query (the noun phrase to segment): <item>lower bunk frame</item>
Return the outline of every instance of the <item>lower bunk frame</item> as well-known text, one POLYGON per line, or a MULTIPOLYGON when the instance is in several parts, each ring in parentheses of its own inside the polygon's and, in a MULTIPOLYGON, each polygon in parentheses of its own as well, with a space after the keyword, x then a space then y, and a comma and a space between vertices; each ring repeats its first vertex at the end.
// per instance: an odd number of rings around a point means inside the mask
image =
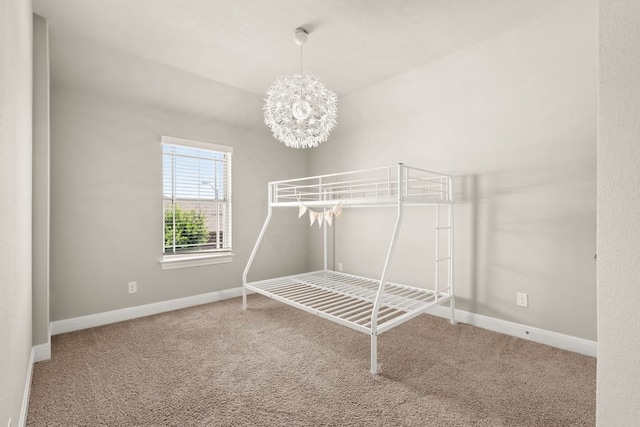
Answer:
POLYGON ((378 370, 377 355, 377 336, 441 304, 449 303, 452 309, 451 317, 453 323, 453 296, 446 292, 440 292, 388 282, 385 287, 376 316, 374 316, 376 297, 380 284, 379 280, 372 279, 330 270, 320 270, 312 272, 247 283, 244 289, 267 296, 281 302, 367 334, 371 336, 371 373, 376 375, 378 370))

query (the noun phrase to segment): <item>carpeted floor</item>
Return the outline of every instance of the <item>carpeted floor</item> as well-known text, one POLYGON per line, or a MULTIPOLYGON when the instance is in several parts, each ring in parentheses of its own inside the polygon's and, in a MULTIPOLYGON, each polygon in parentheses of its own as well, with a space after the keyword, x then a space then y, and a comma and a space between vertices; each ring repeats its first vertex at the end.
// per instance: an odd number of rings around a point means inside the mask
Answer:
POLYGON ((423 315, 379 336, 380 375, 374 377, 369 374, 369 336, 254 294, 249 297, 249 311, 242 312, 239 298, 96 328, 55 336, 52 340, 52 360, 35 364, 27 426, 563 426, 595 424, 596 359, 461 324, 451 326, 446 319, 423 315))

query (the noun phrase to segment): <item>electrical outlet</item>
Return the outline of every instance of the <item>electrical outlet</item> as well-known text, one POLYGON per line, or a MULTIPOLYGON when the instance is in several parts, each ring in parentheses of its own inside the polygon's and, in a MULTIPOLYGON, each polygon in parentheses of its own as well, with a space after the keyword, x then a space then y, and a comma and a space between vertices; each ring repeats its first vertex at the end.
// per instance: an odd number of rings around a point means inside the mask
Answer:
POLYGON ((342 272, 343 270, 343 263, 339 262, 338 265, 338 272, 342 272))
POLYGON ((134 282, 128 282, 128 293, 130 294, 137 293, 137 282, 133 281, 134 282))
POLYGON ((526 293, 517 293, 517 305, 523 307, 528 307, 528 294, 526 293))

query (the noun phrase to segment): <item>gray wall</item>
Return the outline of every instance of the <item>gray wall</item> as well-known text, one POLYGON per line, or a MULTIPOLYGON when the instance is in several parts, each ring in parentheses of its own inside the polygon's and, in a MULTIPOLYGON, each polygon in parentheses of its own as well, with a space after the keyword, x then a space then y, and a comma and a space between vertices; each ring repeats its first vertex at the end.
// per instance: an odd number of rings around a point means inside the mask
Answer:
MULTIPOLYGON (((565 1, 541 19, 340 99, 340 120, 334 135, 311 156, 311 173, 324 173, 401 163, 454 175, 456 180, 456 273, 459 308, 473 312, 583 338, 596 340, 595 222, 596 218, 596 130, 598 66, 597 1, 565 1), (529 308, 516 307, 516 292, 529 293, 529 308)), ((379 277, 391 231, 393 211, 382 217, 350 209, 336 227, 335 262, 343 262, 345 271, 379 277)), ((431 280, 425 268, 433 242, 429 235, 432 215, 416 210, 406 219, 390 279, 416 284, 431 280)))
POLYGON ((47 21, 40 16, 34 14, 33 21, 34 30, 33 47, 33 70, 34 75, 33 94, 33 215, 32 223, 33 227, 32 243, 33 247, 32 283, 33 325, 33 345, 48 343, 50 338, 49 329, 49 208, 49 160, 50 156, 49 125, 49 67, 48 28, 47 21))
MULTIPOLYGON (((261 120, 262 100, 257 96, 106 47, 77 39, 51 29, 51 48, 52 103, 51 112, 51 321, 59 320, 241 286, 242 272, 266 214, 267 181, 308 174, 307 152, 288 149, 273 139, 261 120), (162 134, 233 146, 233 252, 237 255, 232 263, 163 271, 159 263, 162 249, 162 164, 160 138, 162 134), (138 281, 138 294, 128 295, 127 281, 138 281)), ((292 274, 306 269, 306 229, 302 223, 288 224, 286 216, 278 216, 271 227, 250 278, 292 274)))
POLYGON ((638 336, 640 325, 640 311, 638 307, 640 295, 640 74, 640 3, 634 0, 619 1, 600 0, 600 77, 598 163, 598 360, 597 395, 597 424, 603 426, 637 426, 640 415, 640 343, 638 336))
MULTIPOLYGON (((507 290, 503 301, 495 300, 498 311, 513 304, 509 282, 477 274, 479 258, 493 247, 496 263, 509 248, 522 250, 526 240, 523 230, 528 223, 543 240, 553 240, 561 252, 540 259, 538 247, 503 266, 518 278, 536 277, 547 267, 555 290, 573 318, 585 319, 585 328, 563 328, 561 320, 548 328, 593 338, 593 267, 587 260, 593 247, 593 122, 593 70, 594 53, 585 47, 593 42, 594 1, 522 28, 342 100, 340 126, 334 137, 320 149, 313 168, 321 172, 404 161, 457 173, 462 183, 458 190, 461 236, 458 247, 470 277, 460 279, 463 293, 507 290), (388 96, 391 90, 399 92, 386 109, 377 104, 361 105, 371 97, 388 96), (573 267, 576 276, 567 278, 559 264, 573 267), (455 121, 440 121, 446 112, 454 112, 455 121), (375 140, 386 143, 373 149, 375 140), (458 71, 454 64, 469 66, 458 71)), ((85 65, 101 70, 95 57, 78 65, 79 75, 61 79, 54 91, 61 145, 56 176, 59 196, 54 215, 63 218, 56 249, 70 253, 58 259, 58 289, 62 303, 58 319, 166 298, 165 294, 184 295, 217 288, 228 276, 235 287, 238 274, 207 267, 172 273, 171 279, 163 278, 148 255, 121 246, 122 236, 147 228, 155 209, 142 207, 137 198, 159 204, 159 190, 146 175, 160 174, 145 155, 157 156, 147 139, 162 131, 182 131, 185 137, 228 140, 231 136, 256 152, 239 169, 253 169, 251 183, 243 184, 258 198, 264 193, 263 176, 273 179, 307 173, 302 156, 285 154, 255 128, 243 130, 240 110, 225 113, 225 104, 216 95, 211 115, 186 113, 206 108, 212 90, 226 100, 253 103, 233 90, 202 84, 205 90, 160 106, 149 100, 181 92, 180 84, 193 88, 192 77, 128 57, 123 64, 152 69, 156 78, 172 75, 165 88, 122 80, 118 68, 106 68, 117 82, 97 91, 107 77, 86 72, 85 65), (117 205, 130 207, 138 228, 106 221, 102 215, 127 220, 118 209, 95 203, 107 212, 91 219, 81 206, 96 195, 82 186, 88 174, 91 187, 117 205), (132 275, 152 291, 141 290, 135 300, 121 295, 132 275), (97 227, 89 236, 103 239, 95 242, 73 235, 97 227), (136 103, 127 98, 127 90, 143 92, 136 103), (108 167, 115 165, 122 176, 109 178, 108 167), (129 155, 124 163, 114 157, 117 150, 129 155), (109 153, 105 165, 91 157, 109 153), (78 227, 64 225, 71 220, 79 220, 78 227), (273 168, 260 158, 275 162, 273 168), (121 191, 125 201, 115 197, 121 191)), ((598 206, 598 341, 598 425, 633 425, 637 419, 640 388, 635 331, 640 327, 638 309, 638 217, 638 103, 637 58, 640 10, 636 1, 600 0, 601 64, 598 206)), ((13 65, 0 68, 0 195, 5 202, 0 207, 0 325, 0 423, 18 422, 31 344, 31 4, 0 0, 0 63, 13 65)), ((246 211, 249 247, 264 215, 264 195, 262 200, 241 199, 237 208, 246 211)), ((276 234, 290 232, 282 226, 266 240, 274 254, 261 254, 261 274, 279 274, 268 263, 281 255, 276 234)), ((66 60, 89 53, 78 48, 59 52, 66 60)), ((513 319, 524 323, 546 325, 519 312, 513 319)), ((233 269, 237 269, 248 248, 244 246, 233 269)), ((123 60, 116 51, 102 58, 123 60)), ((532 300, 532 309, 540 297, 550 299, 545 291, 532 300)), ((246 106, 248 116, 256 113, 257 101, 252 109, 246 106)), ((145 240, 142 251, 153 245, 145 240)))
POLYGON ((25 387, 32 344, 31 267, 31 197, 32 103, 32 19, 31 2, 18 2, 10 0, 0 0, 0 201, 0 304, 0 425, 6 426, 11 417, 14 426, 20 422, 21 406, 25 387))

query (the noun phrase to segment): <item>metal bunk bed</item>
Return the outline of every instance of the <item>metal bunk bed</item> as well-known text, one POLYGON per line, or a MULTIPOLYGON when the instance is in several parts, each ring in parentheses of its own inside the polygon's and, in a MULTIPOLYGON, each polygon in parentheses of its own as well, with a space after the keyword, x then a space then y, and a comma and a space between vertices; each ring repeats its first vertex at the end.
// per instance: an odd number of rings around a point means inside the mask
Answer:
POLYGON ((378 335, 441 304, 449 303, 451 323, 455 323, 453 264, 453 211, 452 180, 450 176, 408 166, 401 164, 387 167, 273 182, 268 184, 268 213, 243 274, 243 310, 247 309, 247 291, 253 291, 367 334, 371 336, 371 374, 378 374, 377 339, 378 335), (247 282, 247 276, 270 221, 274 208, 289 207, 299 208, 302 204, 308 208, 329 210, 338 205, 342 208, 387 206, 397 208, 397 215, 381 277, 377 279, 370 279, 328 269, 328 240, 326 223, 324 229, 324 270, 252 282, 247 282), (435 242, 434 281, 429 289, 388 282, 387 277, 394 254, 406 206, 432 205, 435 216, 435 242))

